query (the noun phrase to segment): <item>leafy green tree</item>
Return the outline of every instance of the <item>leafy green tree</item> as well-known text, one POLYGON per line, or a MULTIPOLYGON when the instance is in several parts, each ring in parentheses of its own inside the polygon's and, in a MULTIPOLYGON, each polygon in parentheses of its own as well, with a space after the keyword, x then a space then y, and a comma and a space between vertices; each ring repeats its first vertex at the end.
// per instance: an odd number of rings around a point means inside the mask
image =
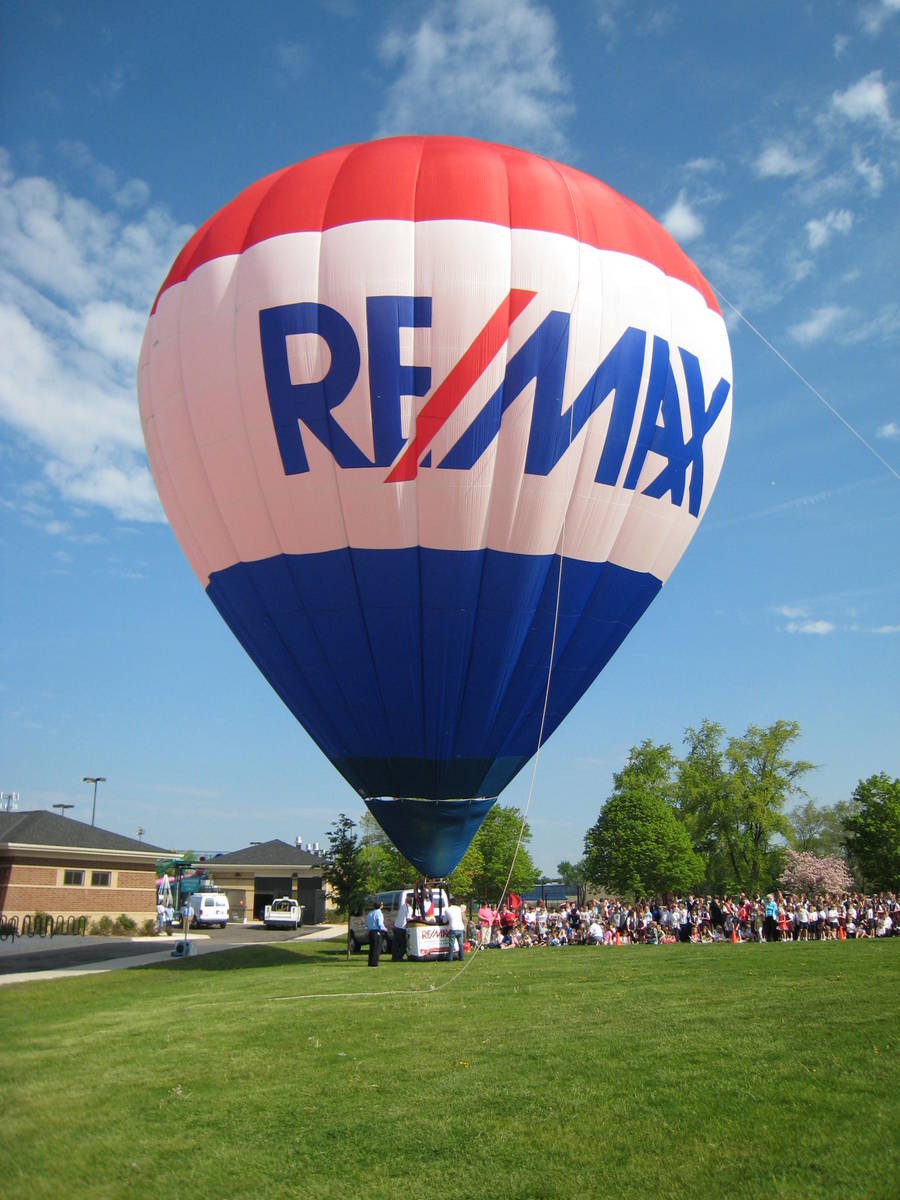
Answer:
POLYGON ((860 781, 853 794, 851 812, 846 819, 847 847, 852 861, 857 867, 867 888, 893 890, 900 886, 900 778, 891 779, 885 772, 860 781))
POLYGON ((743 736, 729 738, 723 750, 723 726, 706 720, 698 730, 689 728, 685 733, 689 751, 678 772, 677 807, 690 834, 693 845, 705 861, 705 885, 716 890, 761 889, 773 883, 783 867, 784 843, 792 838, 792 825, 784 810, 790 796, 803 794, 800 780, 814 765, 808 761, 791 759, 788 751, 801 734, 798 723, 779 720, 765 729, 751 724, 743 736))
POLYGON ((557 872, 562 883, 566 886, 567 890, 575 889, 579 905, 584 904, 585 894, 585 886, 588 881, 584 857, 575 864, 565 860, 557 865, 557 872))
POLYGON ((535 885, 540 873, 533 861, 527 848, 532 836, 526 822, 520 842, 516 851, 523 816, 515 807, 496 804, 489 812, 457 870, 450 877, 450 888, 456 893, 497 902, 513 866, 508 888, 517 893, 525 892, 535 885))
POLYGON ((689 889, 703 874, 703 862, 692 849, 687 830, 670 804, 675 794, 675 758, 670 746, 658 746, 646 741, 631 751, 627 765, 614 776, 613 790, 598 819, 585 836, 584 867, 588 880, 619 894, 632 896, 653 895, 689 889))
POLYGON ((339 912, 346 914, 367 892, 367 882, 365 864, 360 852, 361 847, 354 822, 345 814, 341 813, 327 832, 329 846, 325 853, 323 875, 331 886, 333 898, 339 912))
POLYGON ((791 841, 793 848, 799 852, 810 853, 819 857, 844 857, 846 836, 844 824, 851 811, 848 802, 839 802, 832 807, 818 806, 810 799, 788 813, 792 829, 791 841))
POLYGON ((783 850, 772 842, 775 837, 790 838, 791 829, 783 807, 793 794, 804 794, 800 782, 803 776, 815 766, 811 761, 791 759, 788 755, 789 748, 800 736, 799 723, 780 720, 766 728, 750 725, 743 737, 729 739, 727 756, 734 789, 736 825, 740 838, 731 844, 738 846, 744 869, 742 876, 745 886, 754 889, 771 883, 776 879, 783 865, 783 850))
POLYGON ((419 873, 416 868, 396 848, 369 812, 363 815, 360 825, 360 838, 359 855, 365 880, 365 890, 370 893, 400 889, 413 885, 419 873))
POLYGON ((738 873, 733 788, 722 746, 725 730, 720 724, 705 719, 699 729, 689 728, 684 733, 689 752, 679 764, 675 807, 687 830, 693 847, 703 860, 704 869, 701 879, 707 890, 715 891, 732 889, 738 873))

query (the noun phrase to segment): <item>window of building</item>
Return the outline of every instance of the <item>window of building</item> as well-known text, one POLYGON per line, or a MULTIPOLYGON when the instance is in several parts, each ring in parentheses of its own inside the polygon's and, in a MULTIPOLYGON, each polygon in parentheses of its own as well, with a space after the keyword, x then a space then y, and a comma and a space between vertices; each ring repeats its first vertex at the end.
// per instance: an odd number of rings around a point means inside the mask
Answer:
POLYGON ((91 876, 91 886, 96 887, 107 887, 111 886, 111 871, 92 871, 91 876))
POLYGON ((63 882, 64 886, 84 886, 85 873, 81 870, 65 870, 63 882))

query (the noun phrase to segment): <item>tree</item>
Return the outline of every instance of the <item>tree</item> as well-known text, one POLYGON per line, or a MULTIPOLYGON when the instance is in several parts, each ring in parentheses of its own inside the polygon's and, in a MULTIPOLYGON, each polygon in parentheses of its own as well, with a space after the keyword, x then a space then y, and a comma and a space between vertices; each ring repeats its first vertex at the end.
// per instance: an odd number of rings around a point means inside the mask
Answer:
POLYGON ((791 824, 793 848, 798 851, 810 853, 820 857, 843 857, 845 850, 845 835, 844 824, 850 812, 850 805, 846 802, 839 802, 831 807, 817 806, 810 799, 805 803, 788 813, 791 824))
POLYGON ((792 829, 783 807, 793 794, 803 794, 800 780, 814 765, 808 761, 791 759, 787 752, 800 735, 798 723, 779 720, 765 729, 751 724, 742 737, 730 737, 723 751, 721 743, 725 731, 717 723, 705 721, 699 730, 687 729, 685 738, 690 749, 679 771, 678 808, 690 832, 693 845, 706 861, 706 885, 714 890, 761 889, 775 881, 782 868, 784 848, 778 839, 790 840, 792 829))
POLYGON ((451 889, 457 893, 495 901, 499 899, 509 875, 509 889, 517 893, 525 892, 535 885, 540 873, 531 858, 527 848, 532 836, 526 822, 522 829, 522 814, 515 807, 496 804, 491 808, 457 869, 451 875, 449 881, 451 889))
POLYGON ((779 880, 782 885, 792 890, 813 893, 839 893, 851 890, 853 881, 846 863, 841 859, 834 857, 819 857, 807 851, 799 851, 787 849, 785 867, 779 880))
POLYGON ((673 796, 675 758, 669 746, 656 746, 647 741, 632 750, 625 768, 614 776, 613 791, 595 824, 585 835, 584 865, 588 880, 621 894, 634 896, 662 894, 670 890, 687 890, 702 876, 703 864, 692 848, 687 831, 668 801, 673 796))
POLYGON ((323 875, 331 886, 333 897, 339 912, 346 914, 366 893, 367 885, 364 861, 360 854, 360 843, 355 831, 355 823, 345 814, 341 813, 329 829, 327 835, 330 847, 325 851, 323 875))
POLYGON ((393 844, 372 815, 366 811, 360 823, 360 844, 358 852, 365 881, 365 890, 371 893, 401 889, 413 885, 419 873, 413 864, 408 861, 393 844))
POLYGON ((883 772, 860 781, 853 794, 851 811, 845 822, 848 852, 857 866, 867 888, 893 890, 900 886, 900 778, 891 779, 883 772))
POLYGON ((566 861, 560 862, 556 868, 561 881, 566 887, 568 891, 575 889, 579 905, 583 904, 585 899, 585 885, 587 881, 587 876, 584 856, 575 864, 566 861))

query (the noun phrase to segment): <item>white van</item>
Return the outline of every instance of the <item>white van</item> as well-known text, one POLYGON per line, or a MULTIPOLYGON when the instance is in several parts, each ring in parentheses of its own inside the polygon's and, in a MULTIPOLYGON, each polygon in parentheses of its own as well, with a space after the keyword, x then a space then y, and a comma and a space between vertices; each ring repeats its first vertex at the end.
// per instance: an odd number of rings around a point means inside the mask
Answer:
MULTIPOLYGON (((349 920, 348 945, 351 952, 355 952, 363 945, 368 945, 369 933, 365 926, 365 914, 378 902, 383 903, 383 916, 387 934, 387 944, 390 945, 394 921, 402 903, 413 896, 413 888, 372 894, 366 898, 364 906, 352 911, 349 920)), ((426 910, 425 919, 440 924, 448 904, 446 892, 441 888, 425 888, 426 910)))
POLYGON ((187 899, 193 911, 192 925, 198 927, 207 927, 216 926, 225 929, 229 915, 229 905, 227 897, 224 893, 198 892, 187 899))

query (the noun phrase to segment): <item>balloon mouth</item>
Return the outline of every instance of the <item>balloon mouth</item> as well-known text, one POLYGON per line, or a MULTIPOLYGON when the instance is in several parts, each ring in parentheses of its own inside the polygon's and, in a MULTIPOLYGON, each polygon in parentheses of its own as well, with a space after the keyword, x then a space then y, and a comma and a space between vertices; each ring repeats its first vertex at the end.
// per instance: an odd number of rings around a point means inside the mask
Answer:
POLYGON ((440 878, 450 874, 458 865, 479 828, 496 800, 495 796, 482 798, 438 799, 407 797, 363 797, 368 809, 399 851, 427 878, 440 878))

